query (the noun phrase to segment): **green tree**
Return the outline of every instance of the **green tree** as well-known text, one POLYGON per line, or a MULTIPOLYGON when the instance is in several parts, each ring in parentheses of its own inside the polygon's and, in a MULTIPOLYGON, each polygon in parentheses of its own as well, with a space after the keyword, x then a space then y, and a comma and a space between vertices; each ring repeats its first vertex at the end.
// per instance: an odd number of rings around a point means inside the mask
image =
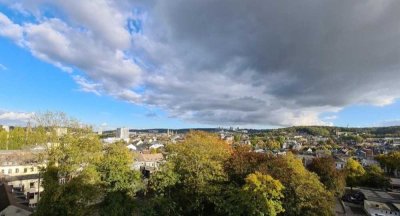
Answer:
POLYGON ((365 173, 365 171, 361 164, 357 161, 351 158, 350 157, 347 161, 345 168, 346 174, 346 181, 347 185, 351 187, 351 189, 355 186, 359 185, 361 183, 361 179, 362 177, 365 173))
POLYGON ((0 148, 1 150, 5 150, 8 149, 8 132, 0 128, 0 148))
POLYGON ((367 167, 366 168, 366 172, 364 176, 363 177, 363 185, 370 187, 379 188, 386 188, 390 186, 390 179, 384 175, 384 171, 378 166, 376 165, 372 165, 367 167))
POLYGON ((97 137, 91 134, 83 133, 68 134, 63 137, 48 150, 47 155, 48 165, 43 171, 43 183, 44 191, 41 196, 35 215, 88 215, 93 213, 96 209, 96 205, 104 194, 101 185, 101 178, 100 174, 97 170, 96 165, 102 157, 102 146, 97 137), (65 182, 60 185, 60 181, 65 182))
POLYGON ((176 171, 175 173, 175 165, 172 161, 168 161, 161 165, 158 171, 150 176, 148 191, 148 197, 146 197, 146 202, 142 206, 142 211, 143 215, 166 215, 164 216, 173 215, 178 215, 182 214, 182 207, 178 206, 177 200, 174 199, 174 197, 179 191, 179 181, 180 177, 176 171))
POLYGON ((234 140, 235 142, 239 142, 241 139, 241 135, 239 134, 234 134, 234 140))
POLYGON ((134 195, 139 189, 143 188, 140 177, 140 173, 137 171, 133 171, 131 168, 133 161, 133 155, 126 146, 122 143, 117 142, 106 147, 104 157, 99 161, 98 166, 98 170, 101 174, 101 178, 106 187, 108 192, 125 192, 130 195, 134 195))
MULTIPOLYGON (((169 152, 168 160, 172 165, 173 169, 179 178, 174 186, 170 187, 172 190, 174 201, 181 208, 184 214, 198 215, 207 214, 213 214, 209 212, 214 212, 213 196, 220 193, 219 183, 227 181, 227 176, 224 171, 224 162, 229 158, 231 150, 230 146, 220 139, 214 134, 196 131, 191 131, 186 135, 186 139, 181 143, 167 145, 169 152)), ((152 182, 156 185, 160 183, 152 182)))
POLYGON ((386 167, 387 170, 390 175, 393 175, 393 172, 396 170, 400 170, 400 151, 393 151, 385 155, 383 154, 376 156, 376 160, 383 166, 386 167))
POLYGON ((143 185, 141 179, 141 174, 137 171, 131 170, 133 159, 131 152, 126 147, 124 143, 118 142, 108 146, 105 150, 104 158, 98 163, 98 172, 100 173, 103 186, 104 186, 106 195, 101 205, 100 212, 101 215, 132 215, 134 212, 134 199, 136 192, 143 188, 143 185))
POLYGON ((245 184, 242 189, 242 193, 241 194, 246 201, 244 206, 247 211, 248 215, 256 215, 260 216, 265 215, 274 216, 284 211, 281 201, 283 197, 283 192, 284 187, 279 181, 274 179, 269 175, 265 175, 259 172, 257 172, 248 175, 245 180, 245 184))
POLYGON ((283 145, 285 142, 286 138, 283 136, 278 136, 277 141, 278 143, 279 141, 280 146, 284 146, 283 145))
POLYGON ((32 145, 36 145, 47 144, 48 136, 44 127, 39 126, 37 127, 32 129, 32 130, 28 135, 27 140, 28 138, 28 143, 32 145))
POLYGON ((9 149, 19 149, 25 145, 26 143, 26 134, 24 129, 20 127, 13 128, 15 129, 10 130, 9 135, 9 149))
POLYGON ((236 148, 231 157, 227 162, 225 167, 231 181, 239 185, 246 183, 242 180, 249 174, 257 171, 266 175, 270 175, 275 179, 280 181, 284 187, 283 193, 284 197, 282 201, 283 208, 285 209, 285 215, 333 215, 332 208, 334 203, 333 194, 325 189, 324 185, 319 180, 317 175, 306 170, 299 159, 296 158, 293 154, 289 153, 285 156, 278 156, 251 152, 244 148, 236 148))
POLYGON ((276 150, 281 148, 281 144, 277 141, 274 139, 268 139, 265 143, 265 147, 269 149, 270 150, 276 150))
POLYGON ((178 182, 180 177, 178 173, 175 172, 175 165, 173 162, 169 161, 160 166, 159 171, 150 176, 149 187, 150 190, 155 193, 159 196, 166 196, 171 199, 171 192, 172 188, 170 187, 174 187, 178 182))
POLYGON ((285 210, 285 215, 333 215, 332 209, 334 204, 333 193, 329 192, 319 180, 317 175, 305 169, 300 159, 298 159, 292 154, 290 153, 285 156, 276 158, 267 169, 270 174, 276 179, 280 180, 285 187, 284 193, 283 206, 285 210))

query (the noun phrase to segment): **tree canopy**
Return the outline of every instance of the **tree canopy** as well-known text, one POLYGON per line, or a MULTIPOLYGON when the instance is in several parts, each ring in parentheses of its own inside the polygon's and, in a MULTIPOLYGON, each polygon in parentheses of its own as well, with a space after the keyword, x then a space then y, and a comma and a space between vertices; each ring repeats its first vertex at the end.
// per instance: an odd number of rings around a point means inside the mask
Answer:
POLYGON ((345 185, 346 184, 345 179, 345 174, 342 170, 337 170, 335 166, 335 160, 331 157, 321 157, 319 158, 314 158, 311 163, 308 167, 309 170, 316 173, 319 176, 320 180, 325 186, 328 190, 332 192, 336 195, 339 196, 343 194, 345 185))
POLYGON ((361 180, 361 178, 365 173, 365 171, 361 164, 357 161, 352 158, 349 158, 345 166, 346 176, 346 181, 347 185, 351 187, 351 188, 360 184, 361 180))

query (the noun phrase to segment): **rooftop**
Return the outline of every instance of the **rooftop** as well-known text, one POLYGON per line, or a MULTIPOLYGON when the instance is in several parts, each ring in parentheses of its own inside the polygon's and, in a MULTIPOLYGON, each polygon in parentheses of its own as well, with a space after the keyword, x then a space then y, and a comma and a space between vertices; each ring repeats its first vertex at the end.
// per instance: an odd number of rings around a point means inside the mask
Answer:
POLYGON ((38 153, 30 151, 18 150, 1 150, 0 153, 0 165, 5 166, 19 165, 26 164, 33 164, 38 162, 39 160, 38 153))
POLYGON ((161 153, 151 154, 141 153, 143 154, 139 154, 136 159, 138 161, 160 161, 164 159, 163 155, 161 153))
POLYGON ((364 203, 364 205, 369 207, 370 208, 380 209, 385 210, 391 210, 391 209, 387 204, 379 202, 372 201, 368 200, 365 200, 364 203))

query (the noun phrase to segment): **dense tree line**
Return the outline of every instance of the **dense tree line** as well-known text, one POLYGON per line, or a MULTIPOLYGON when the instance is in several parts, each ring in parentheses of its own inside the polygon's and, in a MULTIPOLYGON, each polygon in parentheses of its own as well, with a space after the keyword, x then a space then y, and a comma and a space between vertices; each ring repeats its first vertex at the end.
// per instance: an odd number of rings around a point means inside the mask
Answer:
POLYGON ((201 132, 190 132, 185 142, 169 146, 169 158, 163 169, 152 176, 150 180, 150 187, 146 201, 145 215, 332 215, 333 193, 325 189, 324 185, 320 182, 317 175, 305 169, 300 160, 290 153, 286 156, 278 156, 253 152, 247 147, 240 147, 232 148, 213 135, 201 132))
POLYGON ((376 156, 376 158, 375 159, 385 168, 388 175, 393 176, 395 171, 400 171, 400 151, 393 151, 387 154, 383 154, 376 156))
POLYGON ((43 169, 42 178, 44 189, 35 215, 91 215, 95 214, 104 215, 333 215, 332 209, 334 193, 327 189, 320 181, 318 176, 312 172, 308 171, 296 157, 290 153, 286 156, 277 156, 252 152, 248 147, 240 147, 232 148, 213 134, 202 132, 190 132, 183 143, 171 144, 167 146, 167 159, 158 172, 153 173, 149 180, 144 180, 138 171, 131 171, 132 155, 122 143, 116 143, 103 147, 96 135, 76 132, 60 137, 59 144, 48 150, 48 166, 43 169))
MULTIPOLYGON (((44 158, 47 165, 41 173, 44 190, 40 195, 40 199, 35 215, 290 215, 333 215, 334 197, 342 195, 346 179, 348 187, 362 184, 375 186, 386 180, 381 169, 374 166, 364 169, 357 161, 350 159, 343 171, 335 170, 333 158, 315 159, 307 170, 298 158, 290 152, 283 156, 254 152, 247 146, 230 146, 215 134, 204 132, 194 131, 187 133, 184 141, 166 146, 166 160, 157 172, 152 173, 149 179, 145 179, 140 172, 131 169, 134 155, 126 148, 125 143, 116 143, 105 146, 101 143, 98 136, 90 132, 90 128, 71 126, 66 135, 58 136, 53 131, 57 121, 44 121, 44 126, 38 127, 37 132, 29 138, 36 142, 51 141, 52 145, 44 158)), ((276 149, 284 140, 283 136, 266 137, 264 148, 276 149)), ((20 139, 12 137, 16 143, 20 139)))
POLYGON ((13 129, 8 132, 3 129, 0 129, 0 150, 9 150, 22 149, 22 148, 39 144, 44 144, 48 142, 51 135, 50 135, 46 133, 46 129, 42 127, 29 128, 18 127, 14 127, 13 129))

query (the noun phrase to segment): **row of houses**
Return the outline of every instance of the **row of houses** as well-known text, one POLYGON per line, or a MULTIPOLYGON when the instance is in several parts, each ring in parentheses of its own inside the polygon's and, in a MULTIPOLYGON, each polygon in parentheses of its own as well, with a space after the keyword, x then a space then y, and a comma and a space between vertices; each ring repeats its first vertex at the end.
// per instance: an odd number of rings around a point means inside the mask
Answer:
POLYGON ((45 167, 45 163, 39 161, 39 152, 26 150, 2 150, 0 153, 0 188, 2 194, 3 204, 8 202, 8 205, 3 205, 0 209, 0 211, 4 211, 1 215, 13 215, 12 212, 17 211, 21 213, 18 215, 30 215, 26 212, 32 213, 38 202, 40 194, 43 190, 41 183, 40 172, 43 167, 45 167))

